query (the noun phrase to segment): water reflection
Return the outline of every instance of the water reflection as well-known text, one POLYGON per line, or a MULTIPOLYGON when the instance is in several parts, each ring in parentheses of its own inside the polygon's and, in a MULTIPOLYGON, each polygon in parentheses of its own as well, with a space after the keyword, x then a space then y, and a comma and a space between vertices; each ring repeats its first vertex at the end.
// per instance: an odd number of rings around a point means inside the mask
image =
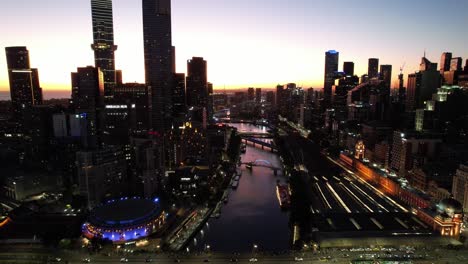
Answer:
MULTIPOLYGON (((260 167, 255 167, 251 171, 242 166, 242 174, 237 190, 232 190, 229 196, 228 203, 223 205, 220 219, 212 218, 197 236, 197 243, 190 245, 191 249, 201 251, 204 245, 209 244, 214 251, 229 252, 252 252, 252 244, 256 244, 263 250, 276 251, 288 249, 290 234, 288 225, 289 217, 287 212, 281 211, 276 196, 276 184, 277 180, 285 181, 283 177, 279 172, 279 176, 274 176, 272 169, 260 167)), ((241 156, 243 163, 259 159, 266 160, 276 167, 281 167, 279 158, 276 154, 247 146, 247 153, 241 156)), ((258 132, 267 132, 267 127, 259 127, 249 124, 231 124, 237 126, 239 131, 258 132)))

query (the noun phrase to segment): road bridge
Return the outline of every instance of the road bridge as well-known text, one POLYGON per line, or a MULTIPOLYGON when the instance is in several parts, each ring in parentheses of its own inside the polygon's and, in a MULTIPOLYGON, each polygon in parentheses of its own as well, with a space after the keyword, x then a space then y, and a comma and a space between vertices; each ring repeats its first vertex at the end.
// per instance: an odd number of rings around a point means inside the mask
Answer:
POLYGON ((250 143, 251 144, 255 147, 260 146, 263 151, 265 148, 269 148, 271 151, 272 152, 277 152, 278 150, 276 146, 273 142, 266 142, 256 138, 243 138, 243 142, 246 144, 250 143))
POLYGON ((238 134, 240 136, 243 138, 273 138, 273 134, 269 133, 261 132, 241 131, 239 131, 238 134))

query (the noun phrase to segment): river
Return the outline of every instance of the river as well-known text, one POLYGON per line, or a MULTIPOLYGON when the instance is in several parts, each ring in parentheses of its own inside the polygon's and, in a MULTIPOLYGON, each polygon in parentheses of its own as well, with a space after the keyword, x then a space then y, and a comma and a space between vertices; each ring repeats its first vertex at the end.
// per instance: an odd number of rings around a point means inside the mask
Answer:
MULTIPOLYGON (((189 249, 199 251, 204 250, 209 246, 210 250, 221 252, 252 252, 255 244, 262 251, 281 251, 290 249, 289 213, 281 210, 276 195, 276 187, 277 179, 285 183, 285 179, 280 171, 276 177, 271 169, 262 167, 254 167, 250 170, 241 165, 242 174, 237 190, 231 190, 227 204, 223 204, 220 219, 211 218, 204 227, 190 244, 189 249)), ((248 145, 246 153, 241 156, 243 163, 258 160, 266 160, 276 167, 281 167, 281 162, 277 154, 262 150, 248 145)), ((266 132, 267 128, 248 124, 231 124, 239 129, 239 131, 266 132)))

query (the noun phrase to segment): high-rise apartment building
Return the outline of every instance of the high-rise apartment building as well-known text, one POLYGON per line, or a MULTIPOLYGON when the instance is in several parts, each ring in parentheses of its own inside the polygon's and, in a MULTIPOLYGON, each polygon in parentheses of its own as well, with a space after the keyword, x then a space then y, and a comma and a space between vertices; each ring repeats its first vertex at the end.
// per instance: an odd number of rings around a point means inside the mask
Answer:
POLYGON ((338 70, 339 54, 340 53, 334 50, 330 50, 325 53, 325 65, 324 88, 324 104, 327 108, 329 106, 331 102, 332 92, 332 87, 336 78, 336 73, 338 70))
POLYGON ((104 76, 104 89, 106 95, 111 95, 112 91, 116 84, 115 57, 115 52, 117 47, 114 43, 113 17, 112 4, 112 0, 91 0, 92 21, 93 29, 93 43, 91 46, 94 51, 95 63, 95 67, 100 68, 104 76))
POLYGON ((5 47, 6 53, 8 73, 9 77, 10 93, 12 103, 13 117, 21 123, 24 121, 24 114, 33 106, 42 104, 42 90, 39 83, 38 69, 30 69, 29 52, 26 47, 5 47))
POLYGON ((368 75, 369 79, 375 78, 378 77, 379 59, 377 58, 370 58, 368 61, 368 75))
POLYGON ((172 124, 172 104, 171 100, 172 96, 173 58, 172 34, 171 23, 171 0, 143 0, 142 4, 143 10, 143 25, 144 47, 145 75, 146 84, 151 92, 151 126, 154 131, 163 132, 170 128, 172 124))

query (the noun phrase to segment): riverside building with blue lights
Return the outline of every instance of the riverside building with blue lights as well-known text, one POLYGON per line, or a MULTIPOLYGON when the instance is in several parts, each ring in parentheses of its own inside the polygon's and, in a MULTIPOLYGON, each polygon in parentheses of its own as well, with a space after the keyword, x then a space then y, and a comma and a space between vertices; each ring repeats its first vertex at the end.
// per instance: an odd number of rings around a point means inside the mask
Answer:
POLYGON ((119 199, 111 200, 98 206, 93 209, 87 222, 83 224, 82 229, 83 234, 87 239, 98 238, 111 240, 115 244, 119 244, 141 239, 145 238, 152 234, 156 233, 165 223, 167 215, 161 208, 158 198, 150 199, 145 199, 137 197, 124 197, 119 199))

